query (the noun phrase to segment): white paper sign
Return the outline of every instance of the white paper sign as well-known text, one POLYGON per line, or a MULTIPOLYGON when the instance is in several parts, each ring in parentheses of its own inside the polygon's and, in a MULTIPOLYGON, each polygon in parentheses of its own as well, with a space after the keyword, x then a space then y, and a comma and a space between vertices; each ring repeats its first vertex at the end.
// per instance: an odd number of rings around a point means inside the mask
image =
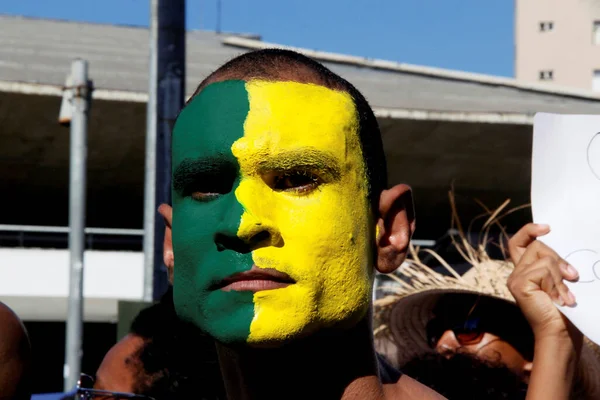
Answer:
POLYGON ((578 304, 574 307, 560 307, 561 311, 589 338, 600 345, 600 115, 564 115, 537 113, 534 119, 533 153, 532 158, 532 184, 531 193, 533 218, 535 223, 550 224, 551 232, 540 239, 558 253, 577 269, 580 275, 579 282, 567 284, 576 297, 578 304))

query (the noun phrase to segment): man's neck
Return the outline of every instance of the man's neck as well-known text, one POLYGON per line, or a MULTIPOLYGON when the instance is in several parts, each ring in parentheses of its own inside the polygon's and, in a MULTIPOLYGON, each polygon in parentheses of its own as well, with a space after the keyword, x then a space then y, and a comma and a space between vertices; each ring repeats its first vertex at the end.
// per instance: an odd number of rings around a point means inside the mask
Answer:
POLYGON ((308 399, 312 398, 327 399, 383 399, 383 390, 378 378, 376 360, 368 316, 355 327, 344 331, 328 331, 276 348, 232 347, 217 343, 220 364, 229 400, 308 399))

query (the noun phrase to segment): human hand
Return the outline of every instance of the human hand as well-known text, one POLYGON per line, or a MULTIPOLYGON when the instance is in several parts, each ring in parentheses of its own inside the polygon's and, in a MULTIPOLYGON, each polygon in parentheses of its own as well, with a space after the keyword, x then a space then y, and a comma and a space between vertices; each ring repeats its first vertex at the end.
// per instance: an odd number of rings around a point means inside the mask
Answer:
POLYGON ((575 281, 578 277, 577 271, 548 246, 536 239, 550 232, 550 226, 530 223, 521 228, 509 241, 509 251, 515 267, 508 280, 507 284, 516 301, 531 327, 537 341, 547 337, 573 340, 579 343, 582 339, 582 335, 555 306, 553 302, 561 306, 572 306, 576 304, 575 297, 565 284, 563 280, 575 281))

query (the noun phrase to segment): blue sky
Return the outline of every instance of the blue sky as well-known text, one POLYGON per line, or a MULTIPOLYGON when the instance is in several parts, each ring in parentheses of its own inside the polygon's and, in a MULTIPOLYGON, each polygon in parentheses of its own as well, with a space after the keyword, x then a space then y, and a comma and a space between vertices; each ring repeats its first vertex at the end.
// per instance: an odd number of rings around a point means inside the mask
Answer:
MULTIPOLYGON (((265 41, 300 47, 431 66, 513 77, 514 42, 513 35, 513 1, 506 0, 238 0, 222 0, 221 26, 224 31, 259 33, 265 41)), ((149 0, 15 0, 1 2, 0 13, 103 23, 138 25, 149 25, 149 0)), ((187 0, 187 29, 216 29, 216 0, 187 0)))

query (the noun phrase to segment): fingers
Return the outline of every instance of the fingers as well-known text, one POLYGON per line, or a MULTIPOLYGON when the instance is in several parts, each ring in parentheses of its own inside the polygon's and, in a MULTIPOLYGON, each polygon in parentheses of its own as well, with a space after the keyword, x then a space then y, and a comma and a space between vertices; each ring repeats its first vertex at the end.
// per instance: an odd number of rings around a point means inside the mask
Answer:
POLYGON ((510 256, 514 263, 518 264, 529 245, 530 245, 540 236, 546 235, 550 230, 549 225, 529 223, 523 227, 510 239, 508 244, 510 256))
MULTIPOLYGON (((542 242, 536 240, 528 247, 522 255, 519 264, 522 265, 528 265, 533 263, 540 259, 549 258, 555 261, 560 265, 568 265, 568 262, 563 259, 559 254, 549 247, 542 242)), ((565 271, 569 279, 573 278, 570 276, 571 270, 565 267, 565 271)))
POLYGON ((532 289, 540 289, 550 296, 555 303, 561 306, 573 306, 577 303, 575 297, 564 282, 565 274, 557 261, 554 257, 547 256, 539 259, 527 266, 515 271, 509 282, 509 287, 515 297, 532 289))
POLYGON ((553 250, 542 242, 536 240, 527 248, 521 257, 520 262, 518 263, 516 268, 520 268, 535 263, 539 260, 546 259, 552 260, 560 272, 563 278, 572 281, 577 280, 579 276, 577 270, 553 250))
POLYGON ((579 274, 577 270, 571 265, 567 262, 561 259, 563 261, 559 261, 559 267, 563 276, 563 278, 573 282, 578 280, 579 278, 579 274))
POLYGON ((542 283, 542 290, 551 296, 554 302, 562 306, 566 305, 571 306, 575 305, 575 299, 566 285, 563 280, 564 276, 561 269, 554 258, 548 257, 539 260, 532 266, 548 271, 542 283))
POLYGON ((539 272, 541 276, 541 283, 540 287, 543 291, 549 295, 553 302, 561 306, 565 304, 564 300, 559 292, 552 274, 547 273, 547 269, 541 268, 539 272))
POLYGON ((544 225, 529 224, 521 229, 510 241, 509 250, 515 264, 515 268, 509 278, 507 284, 521 310, 533 329, 536 340, 541 337, 561 335, 568 331, 564 318, 552 303, 562 306, 576 306, 576 300, 564 280, 576 280, 578 276, 577 271, 554 251, 537 238, 548 233, 550 228, 544 225))
POLYGON ((549 225, 535 224, 531 223, 526 225, 515 234, 509 242, 509 251, 512 259, 517 268, 532 264, 540 259, 548 257, 556 261, 562 273, 564 279, 572 281, 578 280, 578 271, 552 249, 536 238, 547 234, 550 230, 549 225))

